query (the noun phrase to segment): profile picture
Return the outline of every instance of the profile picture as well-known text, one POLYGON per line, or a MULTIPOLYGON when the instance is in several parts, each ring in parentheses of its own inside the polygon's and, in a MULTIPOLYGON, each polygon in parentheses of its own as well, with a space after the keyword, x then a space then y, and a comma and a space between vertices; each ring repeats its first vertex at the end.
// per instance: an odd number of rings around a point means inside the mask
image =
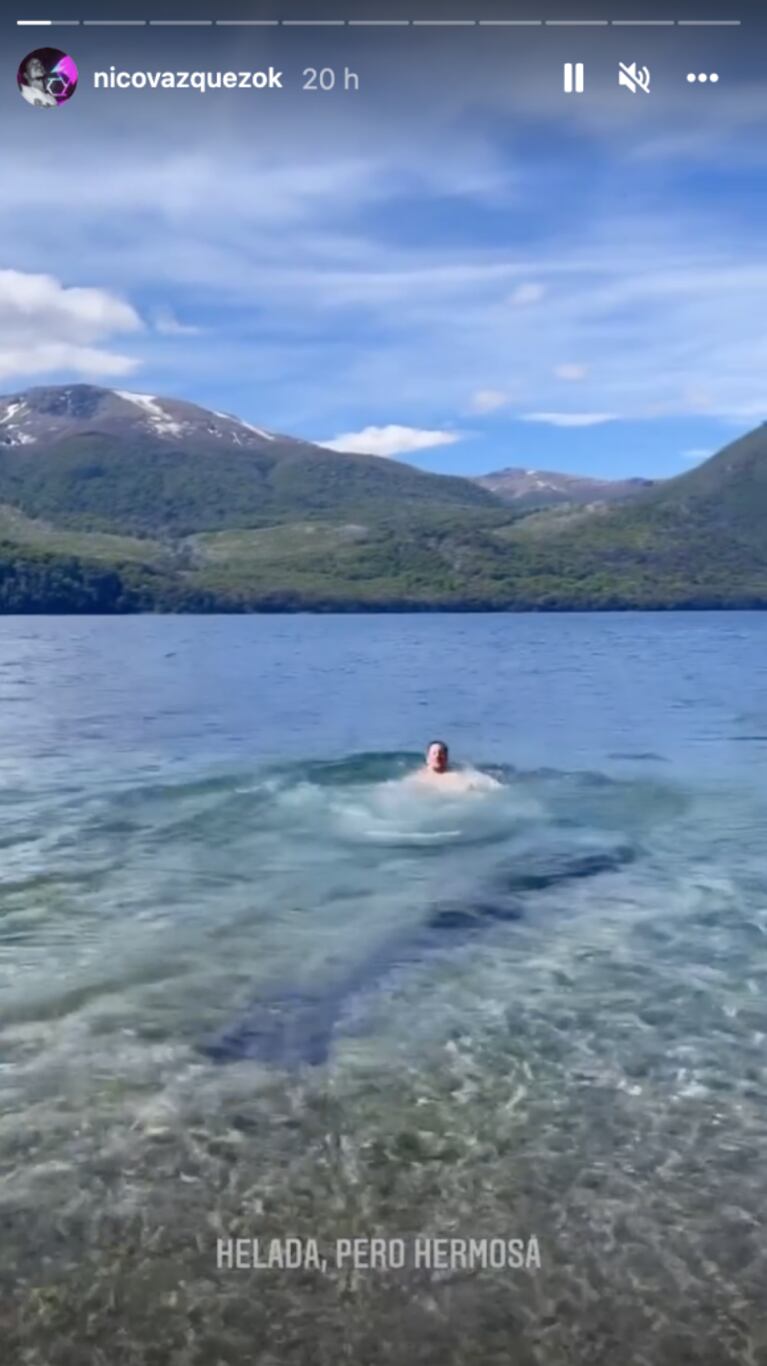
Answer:
POLYGON ((22 97, 33 106, 48 108, 59 106, 69 100, 77 88, 78 78, 77 65, 71 56, 55 48, 40 48, 31 52, 22 61, 17 72, 17 83, 22 97))

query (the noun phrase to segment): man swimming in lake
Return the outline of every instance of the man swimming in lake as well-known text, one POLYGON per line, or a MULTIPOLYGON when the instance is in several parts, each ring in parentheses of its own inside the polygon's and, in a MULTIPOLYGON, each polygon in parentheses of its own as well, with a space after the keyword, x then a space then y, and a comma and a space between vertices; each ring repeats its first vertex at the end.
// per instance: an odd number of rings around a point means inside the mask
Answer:
POLYGON ((404 780, 410 785, 446 793, 459 793, 475 791, 487 791, 500 788, 501 784, 489 775, 474 769, 451 770, 449 764, 449 753, 447 744, 440 740, 433 740, 427 747, 424 766, 404 780))

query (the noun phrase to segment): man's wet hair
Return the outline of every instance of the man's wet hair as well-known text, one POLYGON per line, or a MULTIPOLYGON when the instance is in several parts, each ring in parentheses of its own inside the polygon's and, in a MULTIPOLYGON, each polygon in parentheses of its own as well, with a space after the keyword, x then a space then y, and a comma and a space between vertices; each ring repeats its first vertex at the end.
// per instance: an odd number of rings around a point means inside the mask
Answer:
POLYGON ((426 753, 428 754, 431 748, 436 745, 443 749, 447 757, 449 750, 447 743, 440 739, 433 739, 428 744, 426 748, 426 753))

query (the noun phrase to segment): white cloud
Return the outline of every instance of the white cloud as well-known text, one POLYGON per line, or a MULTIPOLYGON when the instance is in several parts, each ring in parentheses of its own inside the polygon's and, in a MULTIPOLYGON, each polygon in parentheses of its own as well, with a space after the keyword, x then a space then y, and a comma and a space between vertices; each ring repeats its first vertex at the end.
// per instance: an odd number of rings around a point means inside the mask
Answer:
POLYGON ((201 334, 202 329, 193 325, 181 323, 171 310, 160 309, 154 314, 154 322, 155 330, 162 335, 171 336, 196 336, 201 334))
POLYGON ((616 420, 616 415, 601 413, 574 413, 539 412, 521 415, 521 421, 544 424, 562 428, 571 428, 595 426, 616 420))
POLYGON ((508 302, 516 307, 524 307, 537 303, 545 296, 546 288, 542 283, 529 282, 518 285, 508 297, 508 302))
POLYGON ((471 411, 480 414, 486 414, 497 410, 507 404, 509 400, 508 394, 502 391, 493 389, 479 389, 472 395, 471 404, 471 411))
POLYGON ((91 348, 74 346, 70 344, 41 343, 37 345, 30 345, 21 350, 17 348, 4 349, 0 345, 0 380, 66 373, 93 379, 123 376, 132 373, 140 364, 135 358, 91 348))
MULTIPOLYGON (((767 142, 751 135, 758 118, 758 90, 739 98, 722 88, 709 115, 680 88, 677 126, 665 98, 639 124, 620 93, 553 114, 554 97, 532 67, 510 86, 506 66, 482 75, 482 105, 504 112, 497 129, 461 134, 449 158, 434 155, 448 126, 464 126, 465 84, 435 83, 422 101, 423 74, 413 55, 393 117, 380 118, 381 104, 351 121, 339 110, 309 124, 289 109, 268 144, 256 146, 232 105, 170 111, 158 142, 154 104, 138 101, 115 160, 114 141, 123 110, 106 108, 98 130, 74 132, 73 154, 88 167, 65 214, 49 214, 47 199, 59 152, 27 125, 0 155, 7 197, 0 247, 1 260, 68 279, 87 261, 90 276, 129 296, 173 308, 169 326, 146 329, 144 366, 158 369, 151 386, 165 392, 220 389, 219 407, 242 406, 273 428, 336 433, 380 417, 380 394, 396 395, 397 413, 417 431, 482 392, 493 377, 513 376, 512 402, 529 410, 529 420, 581 427, 614 414, 633 420, 703 414, 736 422, 765 418, 767 272, 758 222, 739 195, 691 194, 674 166, 690 138, 712 176, 767 157, 767 142), (571 130, 574 117, 604 158, 604 194, 574 182, 571 142, 557 143, 559 117, 571 130), (509 147, 502 131, 519 112, 529 114, 530 132, 552 134, 551 155, 509 147), (461 233, 427 227, 443 197, 462 197, 461 233), (588 354, 591 371, 563 394, 558 366, 588 354), (191 320, 216 336, 216 346, 196 344, 177 331, 191 320), (484 209, 505 209, 492 233, 484 209), (28 160, 33 174, 17 176, 18 157, 28 160), (524 212, 509 212, 504 196, 514 196, 524 212), (474 235, 469 214, 473 205, 482 211, 474 235), (412 210, 424 232, 406 231, 412 210), (418 137, 412 136, 414 100, 418 100, 418 137), (562 213, 563 184, 574 202, 562 213), (559 414, 572 403, 582 414, 559 414)), ((112 353, 101 336, 62 356, 26 347, 23 373, 42 373, 52 362, 80 373, 97 373, 97 362, 129 371, 132 360, 112 353)), ((19 369, 16 327, 4 331, 0 317, 3 374, 19 369)), ((69 347, 74 344, 38 322, 35 334, 69 347)))
POLYGON ((714 452, 709 449, 692 448, 682 452, 682 459, 695 463, 708 459, 714 452))
POLYGON ((391 424, 383 427, 369 426, 356 433, 348 433, 321 443, 325 448, 348 453, 360 453, 388 457, 455 443, 461 439, 458 433, 441 430, 429 430, 391 424))
POLYGON ((581 364, 569 363, 566 363, 555 366, 554 373, 557 378, 567 381, 579 381, 585 379, 589 373, 588 366, 581 364))
POLYGON ((755 423, 764 423, 767 419, 767 397, 753 402, 737 403, 723 411, 720 415, 735 422, 745 421, 755 423))
POLYGON ((143 325, 132 306, 108 291, 96 288, 66 287, 52 275, 29 274, 13 270, 0 270, 0 375, 3 379, 66 372, 81 376, 105 377, 130 373, 138 363, 135 359, 98 346, 115 334, 139 332, 143 325))

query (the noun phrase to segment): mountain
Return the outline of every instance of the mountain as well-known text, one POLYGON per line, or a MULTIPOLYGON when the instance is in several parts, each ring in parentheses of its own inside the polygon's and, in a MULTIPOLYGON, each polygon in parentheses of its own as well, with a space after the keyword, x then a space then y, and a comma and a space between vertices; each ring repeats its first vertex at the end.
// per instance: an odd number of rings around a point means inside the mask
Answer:
POLYGON ((197 531, 265 525, 300 516, 311 518, 324 514, 342 518, 410 516, 417 507, 486 508, 495 504, 494 496, 465 479, 426 474, 398 462, 365 455, 346 455, 262 429, 221 412, 212 412, 185 401, 77 384, 63 387, 37 388, 0 398, 0 503, 10 504, 31 518, 50 518, 59 526, 125 534, 179 536, 197 531))
POLYGON ((563 505, 580 505, 626 501, 652 485, 654 481, 640 478, 620 480, 601 480, 542 470, 509 467, 478 478, 474 481, 517 509, 542 508, 563 505))
POLYGON ((74 385, 33 389, 0 399, 0 612, 252 611, 325 610, 544 610, 767 606, 767 425, 738 440, 704 464, 675 479, 644 485, 623 502, 593 497, 593 480, 585 502, 571 495, 549 508, 517 498, 510 503, 471 480, 427 474, 394 461, 326 450, 178 400, 74 385))
POLYGON ((767 428, 767 423, 731 444, 697 468, 645 490, 628 503, 562 517, 556 510, 519 521, 506 535, 514 550, 518 589, 529 592, 533 584, 539 606, 632 607, 767 607, 767 428))

